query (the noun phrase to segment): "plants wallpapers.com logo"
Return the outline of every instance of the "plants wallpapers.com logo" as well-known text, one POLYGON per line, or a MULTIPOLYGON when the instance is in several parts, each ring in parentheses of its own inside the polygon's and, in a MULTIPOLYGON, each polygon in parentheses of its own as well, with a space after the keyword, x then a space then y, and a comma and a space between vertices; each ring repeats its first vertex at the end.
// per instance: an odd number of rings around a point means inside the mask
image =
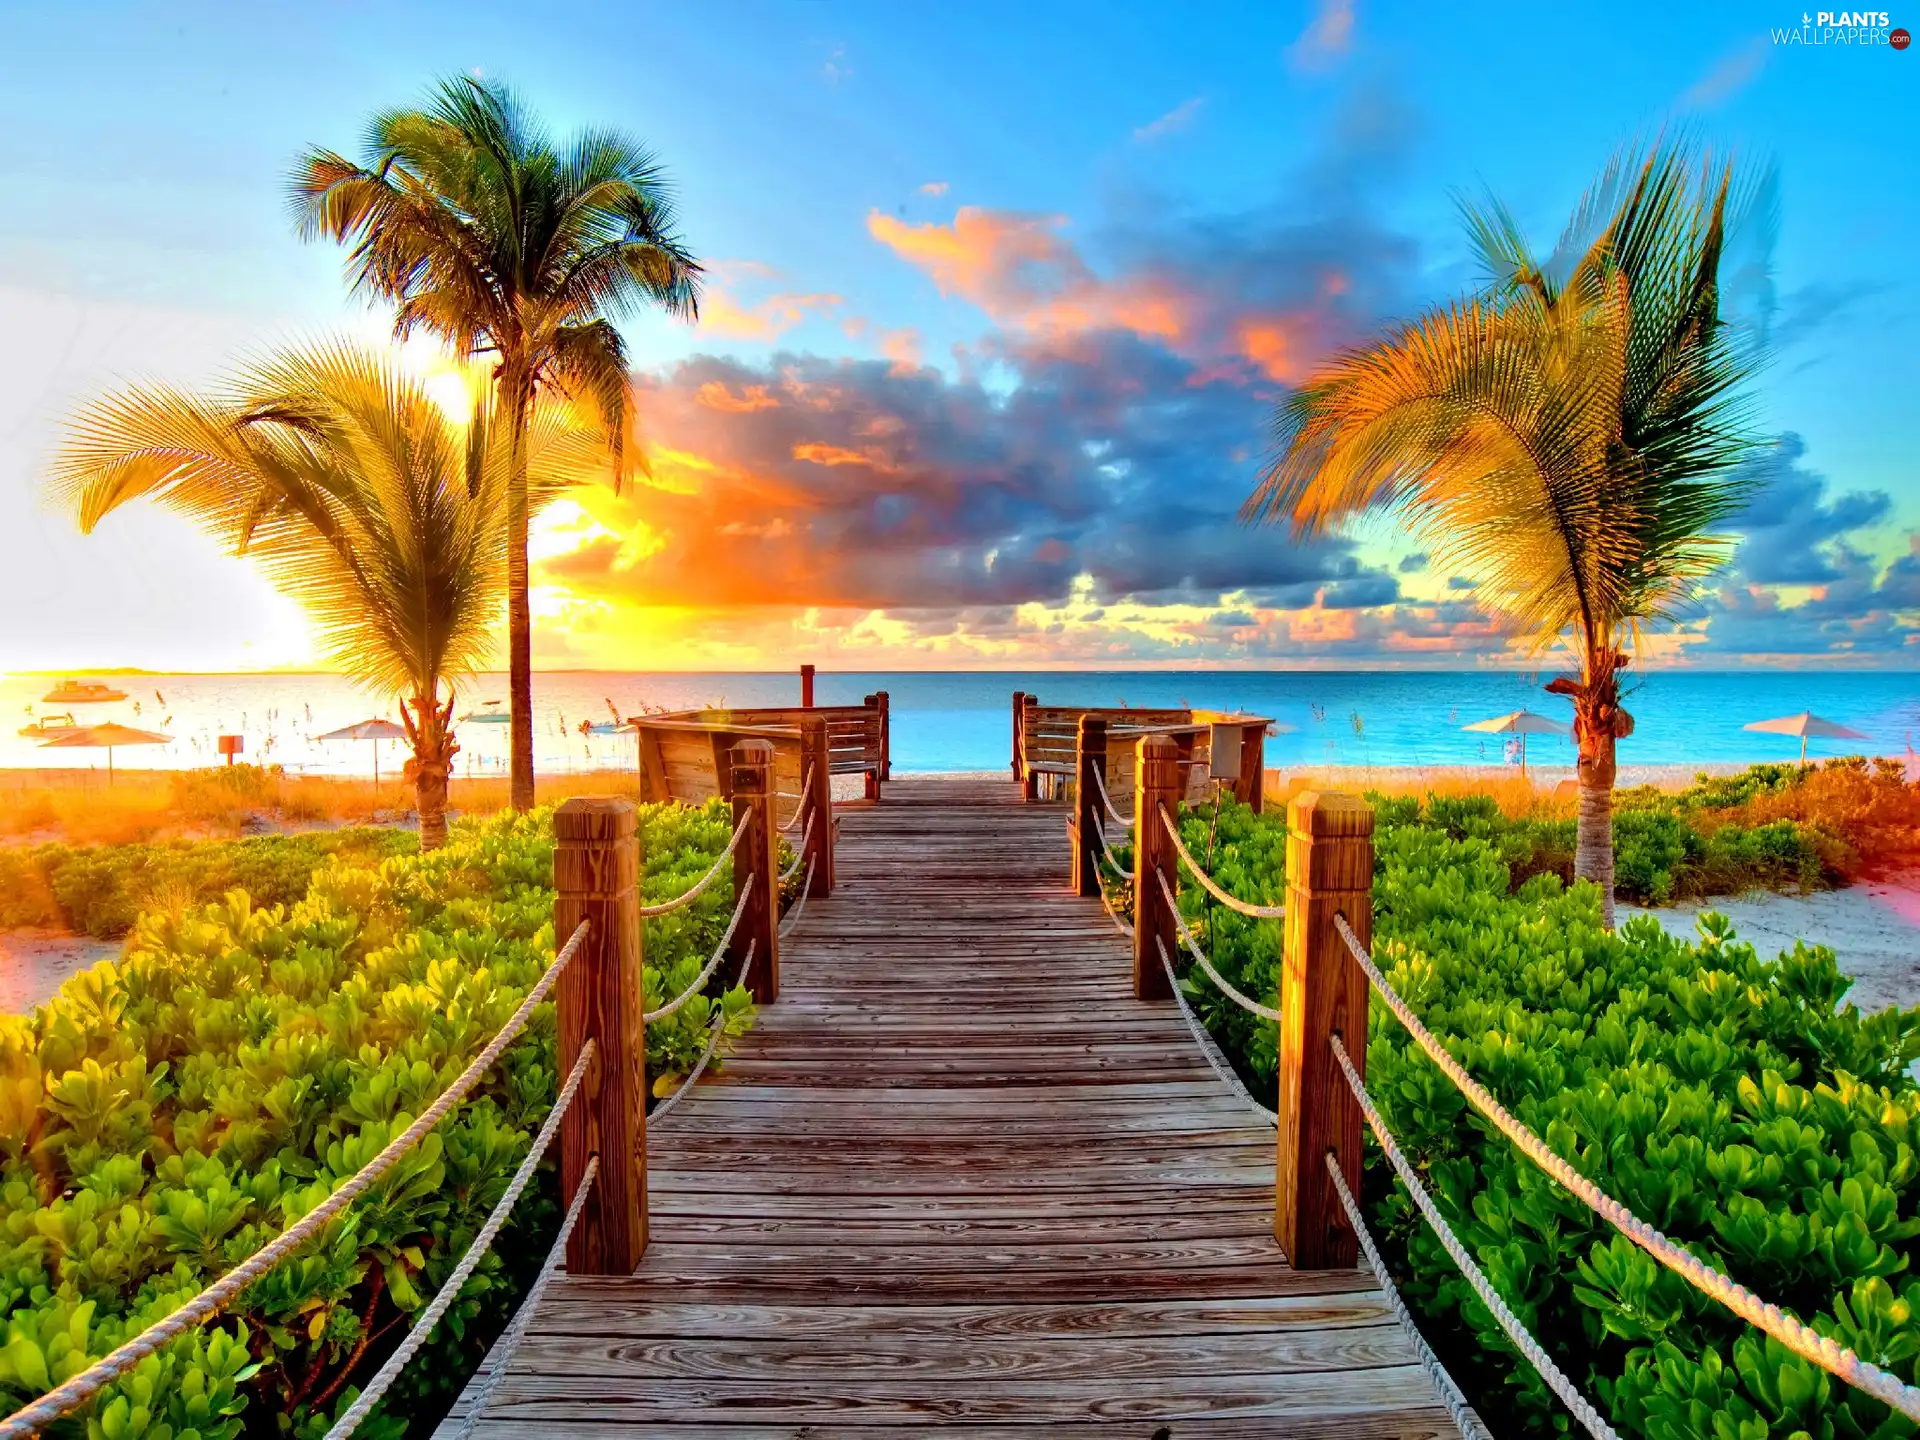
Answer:
POLYGON ((1910 44, 1911 37, 1908 29, 1892 26, 1889 11, 1803 11, 1800 26, 1773 27, 1770 33, 1774 45, 1833 46, 1871 48, 1884 46, 1904 52, 1910 44))

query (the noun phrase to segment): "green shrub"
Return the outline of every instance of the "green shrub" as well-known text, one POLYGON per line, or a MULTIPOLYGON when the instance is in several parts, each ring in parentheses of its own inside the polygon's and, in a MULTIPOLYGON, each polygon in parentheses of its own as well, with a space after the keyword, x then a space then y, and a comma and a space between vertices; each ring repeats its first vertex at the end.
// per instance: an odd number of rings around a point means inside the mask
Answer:
MULTIPOLYGON (((1377 811, 1374 953, 1392 983, 1461 1062, 1539 1135, 1625 1205, 1761 1295, 1910 1382, 1920 1353, 1920 1281, 1909 1279, 1920 1250, 1920 1098, 1907 1068, 1920 1054, 1920 1007, 1865 1016, 1841 1002, 1850 984, 1827 948, 1802 946, 1765 961, 1720 916, 1703 916, 1695 943, 1670 936, 1648 918, 1603 931, 1596 890, 1541 874, 1514 887, 1503 830, 1474 805, 1413 811, 1398 801, 1377 811)), ((1562 1191, 1484 1122, 1378 1003, 1369 1021, 1367 1085, 1446 1216, 1526 1326, 1624 1433, 1665 1440, 1702 1436, 1775 1440, 1910 1436, 1915 1428, 1767 1340, 1657 1264, 1562 1191)), ((1397 1279, 1428 1337, 1498 1434, 1569 1434, 1571 1423, 1473 1294, 1371 1147, 1362 1198, 1397 1279)), ((1260 1094, 1272 1094, 1271 1024, 1261 1045, 1215 996, 1200 1013, 1260 1094)), ((1801 833, 1764 827, 1721 839, 1726 826, 1708 841, 1735 852, 1738 865, 1789 875, 1804 862, 1801 833)), ((1685 866, 1685 829, 1658 815, 1630 826, 1649 879, 1685 866)), ((1230 978, 1273 973, 1264 948, 1223 923, 1209 932, 1214 962, 1230 978)), ((1283 817, 1222 814, 1241 854, 1272 854, 1283 817)), ((1240 874, 1228 888, 1250 898, 1278 893, 1278 869, 1240 874)), ((1182 819, 1188 841, 1209 816, 1196 809, 1182 819)), ((1197 886, 1184 885, 1182 911, 1198 913, 1197 886)))
MULTIPOLYGON (((552 839, 547 815, 457 826, 451 845, 430 855, 387 856, 342 845, 322 864, 217 848, 195 879, 255 864, 276 884, 307 867, 305 891, 292 905, 260 905, 246 893, 140 917, 123 958, 91 968, 30 1017, 0 1017, 0 1410, 31 1400, 179 1304, 313 1206, 429 1104, 501 1026, 552 959, 552 839)), ((316 1245, 262 1279, 220 1323, 174 1344, 108 1390, 91 1412, 89 1434, 115 1440, 317 1434, 379 1363, 458 1261, 524 1155, 557 1090, 550 1002, 472 1096, 316 1245)), ((529 1190, 495 1248, 363 1434, 392 1436, 443 1413, 540 1264, 559 1216, 551 1173, 529 1190)), ((643 808, 646 895, 664 899, 713 862, 732 829, 724 805, 643 808)), ((732 890, 724 878, 689 908, 647 923, 648 1003, 693 976, 724 928, 732 890)), ((752 1019, 749 997, 718 983, 647 1033, 650 1074, 703 1047, 716 1006, 734 1034, 752 1019)))

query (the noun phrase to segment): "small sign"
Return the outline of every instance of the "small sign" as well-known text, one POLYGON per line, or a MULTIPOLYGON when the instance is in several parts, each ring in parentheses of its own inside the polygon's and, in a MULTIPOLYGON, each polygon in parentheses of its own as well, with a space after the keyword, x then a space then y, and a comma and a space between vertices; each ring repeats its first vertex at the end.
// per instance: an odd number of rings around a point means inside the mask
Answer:
POLYGON ((224 734, 217 737, 218 753, 227 757, 229 765, 233 762, 233 757, 244 752, 244 736, 237 734, 224 734))

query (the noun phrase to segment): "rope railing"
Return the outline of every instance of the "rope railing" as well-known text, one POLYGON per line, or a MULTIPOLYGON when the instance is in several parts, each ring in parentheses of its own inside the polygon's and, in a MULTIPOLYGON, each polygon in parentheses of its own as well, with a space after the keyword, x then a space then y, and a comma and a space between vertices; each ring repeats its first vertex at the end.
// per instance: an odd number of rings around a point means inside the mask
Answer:
POLYGON ((1241 914, 1256 918, 1275 919, 1284 918, 1285 905, 1260 905, 1242 900, 1232 895, 1216 883, 1198 863, 1180 837, 1176 824, 1163 804, 1159 809, 1159 818, 1177 854, 1204 889, 1222 904, 1241 914))
POLYGON ((1343 916, 1335 916, 1335 926, 1350 953, 1392 1011, 1432 1061, 1494 1126, 1545 1172, 1660 1263, 1740 1317, 1852 1387, 1879 1400, 1909 1418, 1920 1421, 1920 1390, 1883 1370, 1717 1271, 1613 1199, 1551 1148, 1478 1083, 1421 1022, 1387 980, 1343 916))
POLYGON ((812 890, 812 883, 814 872, 813 861, 808 859, 806 875, 802 883, 798 899, 786 917, 781 920, 778 926, 778 934, 783 940, 787 934, 799 921, 812 890))
POLYGON ((1096 783, 1096 787, 1101 803, 1109 817, 1117 824, 1124 825, 1131 823, 1128 817, 1121 814, 1113 805, 1106 785, 1102 766, 1090 766, 1096 783))
POLYGON ((581 1049, 574 1066, 529 1151, 466 1252, 398 1346, 327 1433, 324 1440, 346 1440, 369 1415, 460 1294, 475 1269, 489 1251, 554 1138, 586 1074, 596 1046, 590 1037, 581 1049))
POLYGON ((567 1243, 583 1211, 598 1170, 598 1155, 592 1155, 584 1167, 578 1189, 546 1258, 507 1328, 489 1352, 487 1375, 468 1397, 468 1407, 453 1440, 469 1440, 521 1341, 545 1290, 564 1257, 567 1243))
MULTIPOLYGON (((688 1094, 709 1065, 725 1029, 726 1019, 724 1008, 716 1012, 711 1024, 708 1040, 697 1062, 672 1093, 655 1106, 647 1118, 650 1125, 663 1119, 688 1094)), ((745 985, 754 957, 754 943, 749 943, 735 986, 745 985)))
POLYGON ((680 909, 700 896, 718 877, 723 866, 737 848, 751 823, 753 812, 749 810, 742 814, 727 846, 709 869, 694 885, 673 899, 655 904, 641 904, 639 912, 643 918, 661 915, 680 909))
POLYGON ((1097 811, 1090 816, 1094 827, 1094 832, 1105 861, 1115 874, 1123 878, 1127 877, 1127 872, 1108 840, 1097 811))
MULTIPOLYGON (((1443 1217, 1384 1123, 1339 1035, 1329 1037, 1333 1053, 1381 1149, 1440 1242, 1516 1349, 1536 1370, 1569 1411, 1596 1440, 1618 1440, 1617 1434, 1544 1350, 1508 1306, 1443 1217)), ((1339 1190, 1346 1192, 1345 1181, 1331 1151, 1326 1158, 1339 1190)), ((1366 1233, 1357 1223, 1356 1233, 1366 1233)))
POLYGON ((795 874, 808 857, 808 845, 813 830, 814 818, 810 813, 793 861, 780 873, 780 879, 783 884, 795 874))
POLYGON ((799 792, 799 802, 792 817, 780 827, 783 833, 791 831, 801 824, 803 817, 807 817, 807 824, 811 827, 813 765, 809 763, 803 777, 799 792))
POLYGON ((490 1043, 417 1119, 320 1203, 252 1255, 180 1307, 98 1361, 0 1423, 0 1440, 22 1440, 96 1397, 99 1392, 150 1355, 214 1317, 243 1292, 316 1235, 378 1181, 465 1098, 516 1038, 583 943, 589 926, 583 921, 490 1043))
POLYGON ((1278 1023, 1282 1017, 1280 1011, 1266 1006, 1243 994, 1219 973, 1202 950, 1178 907, 1177 901, 1163 871, 1154 871, 1174 923, 1191 957, 1220 991, 1243 1009, 1267 1021, 1278 1023))
POLYGON ((1428 1373, 1464 1440, 1494 1440, 1490 1433, 1426 1341, 1401 1296, 1367 1226, 1363 1214, 1342 1173, 1335 1152, 1328 1151, 1325 1158, 1332 1183, 1392 1314, 1408 1337, 1420 1364, 1428 1373))
POLYGON ((674 999, 658 1008, 643 1013, 643 1022, 648 1025, 667 1018, 675 1013, 696 994, 702 991, 717 969, 738 926, 752 892, 755 877, 749 874, 745 884, 740 887, 737 900, 728 925, 709 960, 694 981, 674 999))
POLYGON ((1202 1022, 1189 1005, 1162 939, 1157 934, 1154 939, 1160 960, 1168 978, 1173 997, 1192 1036, 1211 1068, 1247 1105, 1261 1115, 1266 1122, 1277 1127, 1278 1113, 1261 1104, 1250 1092, 1221 1052, 1202 1022))

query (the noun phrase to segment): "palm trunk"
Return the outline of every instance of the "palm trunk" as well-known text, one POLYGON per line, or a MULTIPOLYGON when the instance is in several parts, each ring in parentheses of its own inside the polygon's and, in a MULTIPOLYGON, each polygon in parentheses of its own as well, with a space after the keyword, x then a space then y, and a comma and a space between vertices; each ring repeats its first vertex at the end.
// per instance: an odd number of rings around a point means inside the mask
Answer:
POLYGON ((1616 770, 1616 741, 1610 729, 1604 733, 1594 732, 1582 725, 1577 766, 1579 789, 1577 832, 1574 872, 1576 879, 1592 880, 1601 890, 1603 923, 1608 930, 1614 927, 1614 878, 1615 862, 1612 826, 1613 794, 1616 770))
POLYGON ((523 813, 535 804, 531 678, 531 627, 528 554, 529 516, 525 435, 532 390, 525 376, 516 366, 503 370, 500 383, 507 412, 510 448, 507 505, 507 561, 510 733, 510 805, 523 813))
POLYGON ((447 805, 454 757, 458 752, 451 726, 454 699, 450 696, 443 708, 433 692, 414 698, 411 710, 404 703, 400 709, 414 756, 406 764, 406 778, 414 784, 420 831, 420 845, 423 852, 441 848, 447 837, 447 805))
POLYGON ((1618 672, 1631 663, 1628 655, 1607 645, 1589 649, 1583 678, 1559 677, 1546 687, 1549 692, 1570 696, 1574 704, 1579 796, 1574 879, 1592 881, 1601 891, 1603 925, 1611 931, 1615 918, 1614 889, 1615 863, 1612 819, 1617 740, 1633 733, 1633 719, 1620 705, 1618 672))

